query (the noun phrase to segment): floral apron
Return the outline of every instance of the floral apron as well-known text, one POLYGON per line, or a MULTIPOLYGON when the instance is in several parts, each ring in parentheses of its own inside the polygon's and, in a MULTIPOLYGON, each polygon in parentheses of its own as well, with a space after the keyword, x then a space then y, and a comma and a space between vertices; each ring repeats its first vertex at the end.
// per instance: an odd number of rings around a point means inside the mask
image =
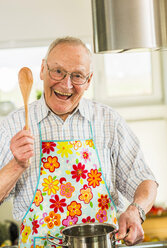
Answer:
MULTIPOLYGON (((21 227, 19 245, 20 248, 30 248, 57 247, 45 239, 48 233, 56 237, 61 237, 61 230, 66 227, 75 224, 96 222, 113 224, 117 227, 116 209, 106 184, 102 171, 99 158, 93 139, 81 140, 50 141, 42 140, 40 124, 41 148, 40 173, 37 186, 33 200, 22 222, 21 227)), ((93 138, 92 128, 90 124, 91 133, 93 138)))

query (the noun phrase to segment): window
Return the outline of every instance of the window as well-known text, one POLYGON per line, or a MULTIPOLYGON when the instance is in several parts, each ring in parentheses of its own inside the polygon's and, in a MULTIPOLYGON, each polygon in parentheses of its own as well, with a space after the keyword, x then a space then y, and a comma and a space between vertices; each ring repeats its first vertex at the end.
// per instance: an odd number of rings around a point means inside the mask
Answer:
MULTIPOLYGON (((28 67, 31 69, 33 76, 33 83, 32 90, 30 96, 29 103, 37 99, 38 92, 43 90, 43 83, 40 79, 40 72, 41 62, 47 52, 48 46, 43 46, 41 47, 36 47, 16 48, 4 49, 0 49, 0 59, 1 57, 0 64, 0 97, 1 107, 7 106, 1 103, 8 101, 14 103, 15 107, 23 106, 23 101, 18 81, 18 74, 19 70, 23 67, 28 67)), ((93 92, 92 85, 89 90, 85 92, 85 96, 92 98, 93 92)))
POLYGON ((42 90, 43 86, 43 84, 41 81, 39 76, 41 63, 42 59, 45 55, 47 50, 47 47, 29 47, 25 48, 18 48, 4 49, 0 49, 0 59, 1 57, 0 64, 0 100, 1 102, 6 101, 10 101, 14 103, 15 107, 18 107, 23 106, 23 101, 19 86, 18 79, 18 74, 19 70, 23 67, 28 67, 32 70, 33 78, 34 83, 33 81, 32 91, 30 95, 30 101, 28 102, 31 102, 37 98, 38 91, 42 90))
POLYGON ((96 91, 95 95, 96 99, 108 104, 116 106, 135 105, 141 105, 151 103, 157 103, 161 102, 163 98, 162 92, 161 63, 160 65, 161 58, 159 52, 141 52, 137 53, 129 52, 130 53, 95 55, 95 59, 94 59, 96 67, 95 79, 96 83, 96 91))
MULTIPOLYGON (((160 60, 161 62, 160 52, 145 52, 135 53, 129 52, 131 53, 111 54, 93 54, 93 66, 94 76, 88 91, 85 92, 85 97, 91 98, 109 105, 118 107, 132 105, 139 105, 162 102, 163 98, 162 91, 161 65, 160 60)), ((0 102, 9 101, 14 103, 15 107, 23 106, 23 101, 18 82, 18 73, 21 68, 25 66, 29 67, 32 70, 34 81, 30 97, 29 102, 36 100, 38 92, 43 90, 43 81, 42 83, 39 76, 40 70, 41 62, 47 51, 48 46, 31 46, 33 47, 18 48, 0 49, 0 102)), ((90 48, 90 44, 86 45, 90 48)))

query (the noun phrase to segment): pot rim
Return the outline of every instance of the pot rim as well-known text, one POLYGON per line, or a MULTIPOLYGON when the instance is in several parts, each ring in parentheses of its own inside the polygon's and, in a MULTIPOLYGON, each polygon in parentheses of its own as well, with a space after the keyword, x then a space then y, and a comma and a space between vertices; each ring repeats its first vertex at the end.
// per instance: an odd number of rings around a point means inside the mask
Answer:
POLYGON ((95 222, 97 223, 83 223, 72 225, 69 226, 64 228, 62 231, 62 235, 65 237, 81 238, 94 237, 98 237, 105 236, 117 230, 115 225, 108 223, 99 223, 95 222), (99 235, 99 234, 88 235, 80 236, 74 235, 64 234, 64 231, 77 227, 81 227, 84 226, 102 226, 111 227, 114 229, 110 232, 104 233, 99 235))

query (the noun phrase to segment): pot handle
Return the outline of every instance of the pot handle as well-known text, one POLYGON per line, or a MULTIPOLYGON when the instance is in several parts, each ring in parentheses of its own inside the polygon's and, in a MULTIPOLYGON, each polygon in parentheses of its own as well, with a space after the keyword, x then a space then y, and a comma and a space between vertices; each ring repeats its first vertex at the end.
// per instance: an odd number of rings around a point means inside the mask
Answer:
POLYGON ((47 234, 47 240, 52 243, 58 246, 60 246, 65 247, 63 246, 68 247, 69 244, 65 242, 62 242, 62 244, 59 244, 59 243, 52 240, 52 239, 56 239, 60 241, 64 239, 60 238, 58 238, 49 234, 47 234))
MULTIPOLYGON (((121 239, 117 239, 115 238, 115 234, 119 232, 119 230, 115 230, 117 231, 114 230, 113 232, 110 233, 110 238, 112 245, 116 245, 114 244, 118 241, 121 241, 121 239)), ((128 235, 128 231, 127 233, 124 238, 126 238, 128 235)))

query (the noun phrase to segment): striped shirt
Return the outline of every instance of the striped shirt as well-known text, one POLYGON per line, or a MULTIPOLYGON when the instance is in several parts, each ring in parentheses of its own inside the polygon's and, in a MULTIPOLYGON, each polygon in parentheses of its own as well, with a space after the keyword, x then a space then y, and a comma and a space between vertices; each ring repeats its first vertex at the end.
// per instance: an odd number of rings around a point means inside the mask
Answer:
MULTIPOLYGON (((123 195, 127 200, 132 201, 137 187, 143 180, 155 180, 154 176, 144 160, 137 137, 135 136, 121 116, 114 110, 110 107, 87 99, 82 98, 76 110, 64 121, 50 110, 45 103, 44 96, 42 96, 41 99, 34 102, 29 105, 29 110, 30 128, 34 138, 34 157, 31 158, 31 165, 22 175, 11 192, 9 197, 13 196, 13 214, 15 219, 20 220, 24 217, 33 199, 36 188, 40 165, 40 143, 39 122, 41 126, 42 140, 80 140, 92 138, 92 134, 98 153, 101 163, 102 171, 113 200, 118 210, 121 211, 124 207, 123 195), (90 123, 92 128, 92 133, 90 128, 90 123)), ((20 108, 7 116, 0 124, 0 168, 6 165, 13 157, 10 148, 10 139, 25 126, 24 108, 20 108)))

